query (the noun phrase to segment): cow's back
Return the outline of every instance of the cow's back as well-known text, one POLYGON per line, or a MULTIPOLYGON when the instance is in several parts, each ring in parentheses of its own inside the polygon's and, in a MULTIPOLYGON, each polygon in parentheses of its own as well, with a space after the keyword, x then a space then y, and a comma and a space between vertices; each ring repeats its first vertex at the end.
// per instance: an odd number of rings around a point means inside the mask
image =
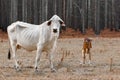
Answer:
POLYGON ((29 24, 22 22, 18 21, 13 23, 9 26, 8 27, 7 29, 8 35, 10 42, 11 43, 17 46, 18 44, 21 48, 22 47, 28 50, 35 50, 36 49, 36 45, 37 45, 39 39, 38 26, 36 25, 31 24, 27 23, 29 24))

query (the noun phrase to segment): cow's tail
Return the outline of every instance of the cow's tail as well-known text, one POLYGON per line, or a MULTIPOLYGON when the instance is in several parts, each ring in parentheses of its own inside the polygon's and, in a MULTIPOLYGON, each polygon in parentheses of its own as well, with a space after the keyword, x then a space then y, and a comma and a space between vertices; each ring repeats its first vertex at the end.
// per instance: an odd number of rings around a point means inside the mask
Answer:
POLYGON ((8 58, 10 61, 11 57, 10 49, 9 47, 8 54, 8 58))
POLYGON ((11 55, 10 48, 11 50, 10 41, 9 39, 9 45, 10 47, 8 51, 8 57, 9 61, 11 59, 11 55))

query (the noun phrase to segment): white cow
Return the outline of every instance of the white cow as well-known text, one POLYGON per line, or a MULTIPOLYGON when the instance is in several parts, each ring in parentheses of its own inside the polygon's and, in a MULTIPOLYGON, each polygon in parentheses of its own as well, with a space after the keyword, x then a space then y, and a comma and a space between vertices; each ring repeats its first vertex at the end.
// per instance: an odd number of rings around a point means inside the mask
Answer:
MULTIPOLYGON (((35 68, 36 72, 38 68, 38 63, 40 59, 41 53, 44 51, 48 53, 49 53, 49 58, 51 70, 53 71, 55 70, 53 66, 52 55, 53 57, 53 52, 56 46, 57 39, 58 39, 60 30, 60 26, 65 26, 65 25, 62 19, 56 15, 54 15, 51 19, 39 25, 35 25, 23 22, 18 21, 14 23, 13 23, 9 26, 8 26, 7 30, 10 43, 13 54, 13 56, 15 63, 15 68, 18 70, 20 70, 20 68, 17 60, 15 54, 16 56, 16 50, 20 48, 23 48, 29 51, 37 50, 36 55, 35 64, 35 68)), ((10 55, 10 50, 9 52, 9 57, 10 55)))

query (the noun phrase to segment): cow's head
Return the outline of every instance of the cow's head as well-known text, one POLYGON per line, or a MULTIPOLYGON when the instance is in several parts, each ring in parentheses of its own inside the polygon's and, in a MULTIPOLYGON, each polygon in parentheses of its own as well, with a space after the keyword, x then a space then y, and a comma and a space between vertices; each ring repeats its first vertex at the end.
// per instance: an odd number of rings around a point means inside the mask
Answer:
POLYGON ((47 25, 51 27, 51 30, 53 34, 59 34, 60 28, 60 26, 65 26, 64 22, 59 16, 55 15, 47 22, 47 25))

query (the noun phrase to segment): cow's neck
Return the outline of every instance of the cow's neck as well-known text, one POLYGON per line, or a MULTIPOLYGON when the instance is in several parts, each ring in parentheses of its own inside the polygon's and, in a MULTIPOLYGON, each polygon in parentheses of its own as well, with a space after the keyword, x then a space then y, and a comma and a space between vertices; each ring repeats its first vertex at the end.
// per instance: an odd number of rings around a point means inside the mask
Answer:
POLYGON ((54 34, 51 30, 50 40, 53 41, 57 39, 58 38, 58 34, 54 34))
MULTIPOLYGON (((59 37, 53 35, 53 34, 52 30, 50 26, 43 27, 44 29, 43 28, 44 32, 45 32, 43 37, 44 37, 46 41, 47 39, 47 43, 49 41, 50 42, 55 40, 59 37)), ((41 35, 42 35, 42 34, 41 33, 41 35)))

